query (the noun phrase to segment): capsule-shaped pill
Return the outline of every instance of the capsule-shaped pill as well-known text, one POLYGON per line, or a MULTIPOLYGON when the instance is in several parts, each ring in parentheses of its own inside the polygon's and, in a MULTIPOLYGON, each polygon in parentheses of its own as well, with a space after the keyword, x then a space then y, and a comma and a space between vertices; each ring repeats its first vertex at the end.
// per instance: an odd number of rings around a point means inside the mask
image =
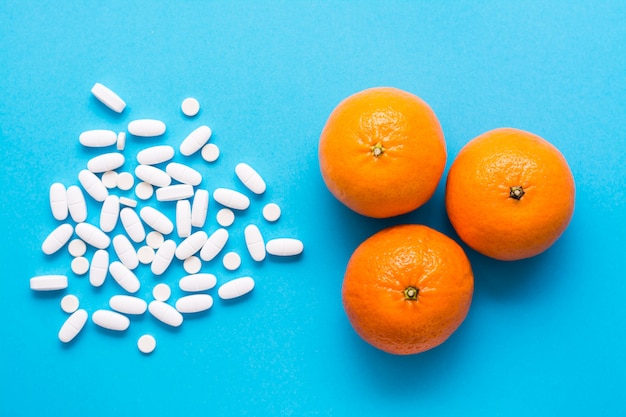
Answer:
POLYGON ((255 284, 253 278, 249 277, 241 277, 229 281, 221 285, 218 290, 218 294, 220 298, 225 299, 231 299, 239 297, 244 295, 248 293, 253 290, 255 284))
POLYGON ((146 206, 141 209, 139 214, 142 220, 152 228, 157 231, 164 235, 172 233, 174 226, 171 220, 165 215, 156 209, 150 206, 146 206))
POLYGON ((266 184, 262 177, 249 165, 245 163, 240 163, 236 165, 235 170, 237 176, 242 183, 251 191, 256 194, 261 194, 265 192, 266 188, 266 184))
POLYGON ((133 296, 127 295, 113 295, 109 301, 109 305, 112 309, 116 311, 124 314, 139 315, 143 314, 147 309, 147 302, 141 298, 133 296))
POLYGON ((166 167, 166 172, 170 177, 179 182, 196 186, 200 184, 202 180, 202 175, 196 170, 186 165, 174 162, 170 162, 166 167))
POLYGON ((109 195, 104 201, 101 209, 100 218, 100 229, 104 232, 111 232, 115 227, 118 221, 120 212, 120 204, 119 197, 115 195, 109 195))
POLYGON ((58 337, 61 342, 67 343, 74 339, 80 332, 84 326, 88 318, 88 314, 86 310, 82 309, 78 309, 69 316, 65 321, 61 327, 58 333, 58 337))
POLYGON ((172 306, 162 301, 154 300, 148 305, 148 309, 151 314, 160 321, 164 323, 173 327, 177 327, 181 325, 183 321, 183 316, 172 306))
POLYGON ((190 236, 192 228, 191 218, 192 214, 192 209, 189 200, 178 200, 176 206, 176 223, 177 233, 180 238, 186 238, 190 236))
POLYGON ((164 241, 155 254, 154 258, 151 265, 151 269, 152 273, 156 275, 160 275, 164 273, 171 263, 174 257, 176 249, 176 244, 173 240, 169 239, 169 240, 164 241))
POLYGON ((124 109, 127 104, 117 94, 107 87, 100 83, 95 83, 90 92, 102 103, 110 109, 120 114, 124 109))
POLYGON ((132 208, 126 207, 121 210, 120 214, 120 218, 123 226, 130 239, 137 243, 142 242, 146 236, 145 229, 139 217, 135 211, 132 208))
POLYGON ((140 179, 154 186, 159 187, 165 187, 171 185, 171 178, 169 174, 164 171, 151 165, 138 165, 135 170, 135 175, 140 179))
POLYGON ((223 188, 218 188, 214 190, 213 195, 214 200, 224 206, 231 208, 231 209, 244 210, 248 208, 250 204, 249 198, 243 194, 237 191, 231 189, 223 188))
POLYGON ((176 301, 175 306, 176 310, 181 313, 196 313, 200 312, 205 311, 211 308, 213 304, 213 298, 208 294, 194 294, 192 295, 184 296, 180 298, 176 301))
POLYGON ((261 233, 259 229, 256 225, 250 224, 244 229, 244 233, 245 241, 248 251, 253 259, 258 262, 263 261, 266 256, 265 243, 261 233))
POLYGON ((266 244, 266 249, 267 253, 277 256, 294 256, 302 253, 303 249, 303 244, 300 240, 291 238, 278 238, 270 240, 266 244))
POLYGON ((94 173, 101 173, 109 171, 113 171, 119 168, 124 164, 125 160, 124 155, 120 153, 116 152, 112 152, 96 156, 90 159, 87 163, 87 169, 94 173))
POLYGON ((124 331, 129 328, 130 322, 129 318, 115 311, 107 310, 100 309, 95 311, 92 315, 92 321, 97 325, 103 328, 116 331, 124 331))
POLYGON ((193 186, 186 184, 178 184, 156 189, 156 199, 159 201, 174 201, 189 198, 193 196, 194 194, 193 186))
POLYGON ((73 226, 69 224, 61 224, 50 233, 46 238, 42 244, 42 250, 45 255, 50 255, 56 252, 60 249, 69 241, 73 234, 74 230, 73 226))
POLYGON ((109 267, 109 255, 108 251, 104 250, 98 250, 93 254, 92 260, 90 264, 89 275, 89 280, 91 285, 95 287, 99 287, 103 285, 107 275, 109 267))
POLYGON ((125 290, 130 293, 134 293, 138 291, 140 287, 140 283, 138 279, 134 273, 120 262, 118 261, 113 261, 109 266, 109 271, 116 282, 125 290))
POLYGON ((191 225, 195 227, 203 227, 206 220, 208 210, 209 198, 209 192, 206 190, 196 190, 191 210, 191 225))
POLYGON ((175 254, 176 257, 181 260, 185 260, 196 253, 201 250, 204 245, 207 241, 208 237, 205 231, 197 231, 181 242, 176 249, 175 254))
POLYGON ((209 140, 212 133, 211 129, 207 126, 202 125, 189 134, 183 141, 180 145, 179 149, 182 155, 189 156, 201 149, 209 140))
POLYGON ((113 237, 112 241, 114 250, 115 250, 117 256, 124 266, 131 270, 137 268, 139 262, 136 250, 126 236, 121 234, 113 237))
POLYGON ((184 291, 191 292, 196 292, 205 291, 215 287, 217 280, 215 275, 208 273, 200 273, 196 274, 188 275, 179 280, 179 288, 184 291))
POLYGON ((97 227, 91 224, 87 223, 80 223, 76 225, 75 230, 76 234, 84 241, 94 247, 98 249, 106 249, 110 244, 110 238, 101 230, 97 227))
POLYGON ((144 165, 154 165, 165 162, 170 160, 174 157, 175 151, 173 147, 168 145, 159 145, 144 149, 139 152, 136 157, 139 164, 144 165))
POLYGON ((41 275, 30 278, 30 289, 36 291, 53 291, 60 290, 64 289, 68 287, 68 281, 67 276, 61 275, 41 275))
POLYGON ((117 133, 111 130, 99 129, 95 130, 89 130, 81 133, 79 137, 79 141, 83 146, 88 147, 105 147, 113 145, 117 143, 117 133))
POLYGON ((51 185, 49 192, 49 198, 50 206, 53 217, 57 220, 62 221, 66 219, 69 213, 67 199, 66 189, 64 185, 60 183, 56 182, 51 185))
POLYGON ((66 196, 67 200, 68 208, 70 216, 76 223, 84 222, 87 217, 87 208, 85 199, 83 194, 80 188, 76 185, 72 185, 67 188, 66 196))
POLYGON ((128 132, 134 136, 145 137, 154 137, 159 136, 164 134, 166 130, 166 126, 165 123, 159 120, 151 119, 139 119, 131 121, 128 125, 128 132))
POLYGON ((107 189, 99 178, 95 174, 88 170, 84 169, 79 172, 78 177, 80 183, 87 193, 95 200, 99 202, 103 202, 109 194, 107 189))
POLYGON ((209 261, 215 258, 224 247, 228 239, 229 235, 227 229, 221 228, 212 233, 208 238, 206 242, 203 246, 200 252, 200 258, 205 261, 209 261))

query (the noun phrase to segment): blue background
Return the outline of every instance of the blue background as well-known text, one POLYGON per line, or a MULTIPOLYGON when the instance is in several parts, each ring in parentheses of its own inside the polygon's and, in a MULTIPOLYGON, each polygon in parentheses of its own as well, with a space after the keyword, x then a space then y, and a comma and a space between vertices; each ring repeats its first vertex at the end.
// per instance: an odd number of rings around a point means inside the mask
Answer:
MULTIPOLYGON (((626 275, 624 268, 626 221, 626 25, 625 1, 495 1, 278 2, 138 1, 76 2, 4 0, 0 6, 1 252, 3 317, 0 350, 0 416, 168 415, 333 416, 359 415, 626 416, 626 275), (497 127, 510 126, 531 131, 553 142, 568 159, 577 184, 576 210, 569 228, 555 245, 541 256, 518 262, 496 262, 467 249, 475 274, 475 295, 469 315, 457 332, 442 346, 417 356, 395 357, 376 350, 356 337, 343 312, 340 295, 343 273, 351 252, 367 237, 386 226, 399 223, 425 223, 457 239, 444 213, 444 178, 432 200, 413 213, 386 221, 364 218, 341 206, 325 188, 317 165, 317 141, 328 114, 343 98, 365 88, 382 85, 400 87, 425 99, 438 115, 448 144, 448 168, 461 147, 476 135, 497 127), (209 124, 223 156, 213 165, 205 164, 198 155, 186 160, 203 171, 205 189, 228 185, 241 190, 233 171, 235 163, 247 161, 265 177, 269 189, 233 224, 227 250, 242 250, 241 230, 249 222, 257 222, 266 237, 299 237, 306 245, 302 257, 286 260, 269 259, 257 266, 246 257, 240 271, 226 272, 218 260, 203 266, 222 281, 249 273, 258 284, 252 294, 232 304, 217 299, 213 308, 173 330, 146 315, 133 319, 129 330, 116 336, 89 323, 73 343, 63 346, 55 336, 66 315, 58 306, 62 294, 36 294, 27 287, 30 276, 48 273, 69 273, 70 289, 89 312, 107 306, 108 297, 121 291, 111 279, 98 291, 70 272, 67 250, 47 258, 40 250, 42 240, 57 224, 50 213, 46 194, 51 183, 77 184, 77 173, 96 152, 82 148, 76 139, 81 131, 97 128, 124 130, 130 120, 147 117, 165 120, 169 131, 160 139, 128 138, 126 170, 132 170, 137 150, 162 142, 176 145, 199 124, 209 124), (96 81, 109 86, 129 103, 123 114, 115 115, 90 96, 89 90, 96 81), (276 224, 263 223, 259 209, 271 200, 280 203, 284 214, 276 224), (143 333, 155 334, 158 349, 147 357, 138 352, 135 341, 143 333), (197 97, 203 108, 195 119, 180 114, 180 103, 187 96, 197 97)), ((139 294, 148 300, 155 282, 170 282, 177 297, 176 280, 185 273, 179 263, 160 279, 152 278, 146 266, 137 270, 144 284, 139 294)), ((215 228, 216 203, 212 203, 207 231, 215 228)), ((97 222, 96 204, 90 200, 90 221, 97 222)), ((169 214, 173 205, 158 205, 169 214)))

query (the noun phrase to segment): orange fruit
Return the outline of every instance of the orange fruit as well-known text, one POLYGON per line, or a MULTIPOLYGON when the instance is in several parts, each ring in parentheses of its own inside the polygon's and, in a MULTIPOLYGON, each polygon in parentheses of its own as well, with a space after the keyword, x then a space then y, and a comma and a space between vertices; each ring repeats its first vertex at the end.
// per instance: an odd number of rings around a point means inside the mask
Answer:
POLYGON ((473 293, 473 275, 470 264, 463 250, 456 242, 439 232, 423 225, 399 225, 382 230, 364 241, 351 256, 345 273, 342 290, 343 306, 350 322, 357 333, 366 341, 377 348, 392 354, 405 355, 419 353, 440 345, 458 328, 468 313, 473 293))
POLYGON ((485 255, 500 260, 515 260, 531 257, 545 251, 559 238, 568 225, 573 214, 575 195, 574 179, 566 160, 556 147, 540 137, 525 131, 509 128, 500 128, 485 133, 475 138, 463 147, 451 166, 447 179, 445 199, 448 216, 459 237, 472 248, 485 255))
POLYGON ((396 88, 378 87, 359 92, 345 99, 332 111, 321 133, 318 152, 321 173, 327 187, 336 198, 351 209, 363 215, 376 218, 385 218, 410 212, 422 205, 433 195, 444 170, 446 161, 446 148, 443 133, 437 118, 426 102, 414 95, 396 88))

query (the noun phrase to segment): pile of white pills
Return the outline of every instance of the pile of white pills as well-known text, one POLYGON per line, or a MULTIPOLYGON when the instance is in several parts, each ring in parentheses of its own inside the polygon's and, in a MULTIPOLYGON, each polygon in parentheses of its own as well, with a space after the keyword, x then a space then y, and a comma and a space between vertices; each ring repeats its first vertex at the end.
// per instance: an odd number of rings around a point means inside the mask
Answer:
MULTIPOLYGON (((109 309, 101 309, 91 312, 91 320, 95 325, 113 331, 123 332, 129 328, 132 317, 148 312, 157 320, 175 328, 183 324, 185 314, 204 312, 213 306, 213 297, 206 292, 217 286, 216 274, 202 272, 203 266, 220 255, 229 238, 228 228, 235 221, 236 213, 248 209, 252 203, 248 195, 230 188, 217 188, 210 191, 199 187, 203 179, 202 174, 190 166, 172 161, 177 150, 171 145, 148 146, 135 155, 138 164, 133 173, 121 170, 128 156, 124 154, 128 133, 96 128, 79 134, 79 142, 85 147, 104 150, 99 155, 92 157, 78 174, 78 185, 65 185, 56 181, 49 188, 49 202, 53 217, 60 223, 42 242, 42 251, 49 256, 66 247, 72 258, 70 268, 76 276, 88 275, 91 286, 116 285, 122 292, 109 298, 109 309), (163 282, 153 287, 151 300, 145 300, 135 295, 143 283, 134 271, 141 265, 149 266, 152 277, 163 275, 171 264, 180 260, 187 275, 179 278, 178 285, 184 295, 173 301, 171 287, 163 282), (210 234, 203 230, 207 219, 210 197, 222 207, 215 213, 219 228, 210 234), (87 204, 85 193, 100 207, 98 224, 87 223, 87 204), (175 204, 175 217, 170 218, 149 203, 151 199, 175 204), (137 200, 115 194, 115 190, 129 191, 134 189, 137 200), (123 233, 113 233, 120 223, 123 233), (89 258, 88 247, 92 248, 93 253, 89 258)), ((248 224, 244 230, 245 250, 255 262, 262 262, 268 254, 275 256, 296 256, 303 252, 303 243, 296 238, 282 237, 266 240, 256 224, 248 224)), ((79 334, 89 319, 89 314, 74 294, 66 294, 60 300, 61 309, 69 315, 59 329, 58 339, 67 344, 79 334)), ((189 133, 178 145, 178 152, 186 158, 198 152, 209 163, 219 159, 220 149, 209 141, 213 132, 205 124, 189 133)), ((245 162, 235 165, 235 175, 251 195, 262 195, 266 190, 266 183, 259 173, 245 162)), ((254 289, 255 281, 249 275, 222 282, 217 289, 218 296, 225 300, 241 297, 254 289)), ((166 123, 155 119, 137 119, 127 125, 129 135, 146 138, 162 136, 166 130, 166 123)), ((65 291, 70 285, 67 275, 41 275, 30 278, 30 288, 34 291, 65 291)), ((116 93, 97 82, 90 91, 95 98, 117 114, 125 110, 126 104, 116 93)), ((227 271, 237 271, 242 261, 240 253, 230 251, 222 256, 222 264, 227 271)), ((201 105, 195 98, 187 98, 182 102, 181 112, 190 119, 198 114, 201 105)), ((276 222, 281 215, 281 208, 275 203, 267 203, 261 211, 266 222, 276 222)), ((150 353, 157 347, 154 335, 144 334, 136 342, 141 353, 150 353)))

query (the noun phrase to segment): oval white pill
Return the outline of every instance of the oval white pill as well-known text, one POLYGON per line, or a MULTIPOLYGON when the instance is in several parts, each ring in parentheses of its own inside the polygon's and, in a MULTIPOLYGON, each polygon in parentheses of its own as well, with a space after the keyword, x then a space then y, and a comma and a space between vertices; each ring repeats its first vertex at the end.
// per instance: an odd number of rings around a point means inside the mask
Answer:
POLYGON ((138 119, 130 122, 127 129, 129 133, 135 136, 144 137, 154 137, 159 136, 164 134, 166 130, 166 126, 165 123, 159 120, 151 119, 138 119))
POLYGON ((156 346, 156 340, 153 336, 148 334, 144 334, 138 339, 137 344, 138 348, 142 353, 147 354, 151 353, 155 350, 156 346))
POLYGON ((261 233, 259 229, 256 225, 250 224, 244 230, 244 234, 246 246, 251 256, 255 261, 259 262, 264 260, 266 256, 265 243, 261 233))
POLYGON ((106 278, 108 272, 109 264, 109 255, 108 251, 104 250, 97 250, 93 255, 90 267, 89 276, 89 280, 91 285, 95 287, 100 287, 104 282, 106 278))
POLYGON ((294 256, 302 253, 303 249, 303 244, 300 240, 291 238, 280 238, 276 239, 272 239, 266 243, 266 250, 269 254, 277 256, 294 256))
POLYGON ((181 105, 181 110, 183 114, 189 117, 193 117, 193 116, 197 115, 200 109, 200 105, 198 101, 194 98, 189 97, 189 98, 184 99, 181 105))
POLYGON ((152 228, 157 231, 164 235, 172 233, 174 226, 171 220, 165 215, 156 209, 147 205, 140 210, 140 216, 142 220, 152 228))
POLYGON ((143 246, 138 249, 137 254, 139 262, 140 262, 145 265, 150 264, 153 260, 155 255, 155 251, 152 247, 148 246, 143 246))
POLYGON ((125 197, 121 196, 123 197, 119 197, 119 201, 121 205, 125 205, 125 206, 134 208, 137 207, 137 201, 133 200, 129 198, 125 197))
POLYGON ((81 276, 87 273, 89 269, 90 265, 89 261, 87 258, 83 257, 75 257, 71 262, 71 270, 77 275, 81 276))
POLYGON ((117 94, 107 87, 100 83, 95 83, 90 92, 102 103, 110 109, 120 114, 124 109, 127 104, 117 94))
POLYGON ((107 171, 102 174, 101 179, 102 182, 107 189, 112 189, 116 187, 117 187, 117 181, 118 173, 115 171, 107 171))
POLYGON ((49 191, 49 199, 51 210, 53 217, 57 220, 62 221, 66 219, 69 213, 68 208, 66 189, 64 185, 58 182, 52 184, 49 191))
POLYGON ((129 318, 121 314, 114 311, 100 309, 102 310, 96 310, 92 315, 92 321, 97 325, 103 328, 116 331, 124 331, 129 328, 130 322, 129 318))
POLYGON ((241 259, 239 255, 235 252, 229 252, 223 256, 223 264, 226 269, 232 271, 238 269, 241 264, 241 259))
POLYGON ((70 314, 74 313, 79 307, 79 298, 72 294, 68 294, 61 299, 61 303, 60 304, 63 311, 70 314))
POLYGON ((266 188, 266 184, 262 177, 258 173, 258 172, 249 165, 245 163, 240 163, 236 165, 235 170, 237 176, 244 185, 251 191, 256 194, 261 194, 265 192, 266 188))
POLYGON ((74 239, 69 242, 68 249, 70 255, 74 257, 78 257, 83 256, 86 252, 86 244, 80 239, 74 239))
POLYGON ((176 223, 177 233, 180 238, 185 238, 190 236, 192 228, 191 217, 192 209, 189 200, 178 200, 176 206, 176 223))
POLYGON ((74 339, 80 332, 84 326, 88 318, 88 314, 85 309, 81 309, 73 312, 66 320, 60 329, 58 333, 58 337, 61 342, 67 343, 74 339))
POLYGON ((223 227, 227 227, 232 225, 235 219, 235 216, 233 211, 227 208, 224 208, 219 210, 216 216, 217 221, 219 225, 223 227))
POLYGON ((135 188, 135 194, 139 199, 143 200, 147 200, 151 198, 154 192, 154 187, 150 183, 141 181, 135 188))
POLYGON ((36 291, 53 291, 60 290, 64 289, 68 287, 68 281, 67 276, 61 275, 41 275, 30 278, 30 289, 36 291))
POLYGON ((231 189, 223 188, 218 188, 214 190, 213 195, 214 200, 224 206, 231 208, 231 209, 244 210, 248 208, 250 204, 249 198, 243 194, 237 191, 231 189))
POLYGON ((72 236, 74 232, 74 228, 72 225, 65 223, 67 224, 62 224, 55 228, 46 238, 42 244, 41 248, 44 254, 50 255, 56 252, 60 249, 69 241, 72 236))
POLYGON ((118 284, 125 290, 130 293, 134 293, 138 291, 140 287, 140 283, 138 279, 134 273, 120 262, 118 261, 113 261, 109 266, 109 271, 111 275, 118 284))
POLYGON ((131 270, 137 268, 139 261, 137 253, 132 244, 126 236, 121 234, 113 237, 112 241, 115 252, 122 264, 131 270))
POLYGON ((191 210, 191 225, 195 227, 203 227, 206 220, 208 208, 209 200, 209 192, 206 190, 202 190, 198 189, 195 193, 191 210))
POLYGON ((276 221, 280 218, 281 212, 280 206, 274 203, 269 203, 264 206, 262 213, 263 216, 267 221, 272 222, 276 221))
POLYGON ((196 170, 186 165, 174 162, 170 162, 166 167, 166 173, 173 179, 181 183, 189 184, 193 186, 196 186, 200 184, 202 180, 202 175, 196 170))
POLYGON ((87 208, 85 199, 83 194, 80 188, 76 185, 72 185, 67 188, 66 194, 69 213, 71 218, 77 223, 84 222, 87 217, 87 208))
POLYGON ((236 298, 244 295, 248 293, 253 290, 255 284, 253 278, 249 277, 240 277, 227 282, 223 284, 219 287, 218 292, 219 297, 226 300, 236 298))
POLYGON ((163 283, 158 283, 153 289, 152 293, 155 300, 162 301, 167 301, 170 297, 171 293, 171 289, 170 288, 167 284, 163 283))
POLYGON ((183 156, 189 156, 201 149, 210 139, 212 133, 211 129, 207 126, 200 126, 188 135, 183 141, 180 145, 180 151, 183 156))
POLYGON ((91 224, 87 223, 80 223, 76 225, 75 230, 76 234, 86 243, 98 249, 106 249, 110 244, 110 238, 101 230, 97 227, 91 224))
POLYGON ((114 195, 109 195, 105 200, 102 206, 100 216, 100 229, 104 232, 110 232, 114 229, 117 224, 119 218, 120 210, 120 201, 118 196, 114 195))
POLYGON ((175 255, 179 260, 183 260, 188 258, 196 253, 201 250, 207 241, 208 235, 203 231, 197 231, 182 241, 176 249, 175 255))
POLYGON ((108 190, 97 176, 89 170, 84 169, 79 172, 78 177, 80 183, 87 193, 95 200, 99 202, 103 202, 108 195, 108 190))
POLYGON ((158 201, 173 201, 190 198, 194 195, 194 191, 192 186, 188 184, 178 184, 156 189, 156 197, 158 201))
POLYGON ((122 132, 124 131, 120 132, 119 132, 117 136, 117 140, 116 147, 118 151, 122 151, 125 149, 126 141, 126 132, 122 132))
POLYGON ((102 129, 97 129, 93 130, 86 131, 80 134, 79 138, 79 142, 84 146, 89 147, 106 147, 117 143, 117 135, 115 131, 102 129))
POLYGON ((191 256, 184 260, 183 265, 183 269, 189 274, 195 274, 199 272, 202 266, 200 258, 196 256, 191 256))
POLYGON ((96 156, 90 159, 87 163, 87 169, 94 173, 103 173, 107 171, 112 171, 117 169, 123 165, 125 161, 124 155, 120 153, 116 152, 112 152, 96 156))
POLYGON ((127 172, 122 172, 118 174, 117 179, 117 186, 120 190, 127 191, 131 189, 134 185, 134 181, 135 181, 134 177, 131 173, 127 172))
POLYGON ((176 310, 182 313, 196 313, 208 310, 212 307, 213 303, 213 299, 210 295, 206 294, 194 294, 190 295, 184 296, 178 299, 175 304, 176 310))
POLYGON ((155 165, 170 160, 174 157, 175 151, 173 147, 169 145, 158 145, 141 150, 136 156, 138 162, 142 165, 155 165))
POLYGON ((183 321, 183 316, 172 306, 162 301, 154 300, 148 305, 148 309, 151 314, 160 321, 164 323, 173 327, 177 327, 181 325, 183 321))
POLYGON ((164 273, 171 263, 174 257, 176 249, 176 243, 171 239, 163 242, 157 251, 151 265, 151 269, 152 273, 156 275, 160 275, 164 273))
POLYGON ((210 143, 202 147, 201 155, 204 160, 211 163, 216 161, 219 157, 220 153, 220 150, 218 146, 214 144, 210 143))
POLYGON ((165 187, 171 185, 171 178, 169 174, 164 171, 151 165, 138 165, 135 169, 135 174, 139 179, 152 185, 158 187, 165 187))
POLYGON ((118 312, 126 314, 136 315, 140 315, 144 313, 147 309, 147 302, 141 298, 135 296, 125 295, 113 295, 109 300, 109 304, 110 308, 118 312))
POLYGON ((191 292, 196 292, 205 291, 215 287, 217 280, 215 275, 208 273, 199 273, 185 276, 179 280, 179 288, 184 291, 191 292))
POLYGON ((205 261, 209 261, 215 258, 224 247, 228 239, 229 235, 227 229, 221 228, 212 233, 209 237, 206 242, 203 246, 200 252, 200 258, 205 261))
POLYGON ((131 208, 126 207, 121 210, 120 215, 121 221, 124 228, 128 235, 134 242, 138 243, 143 241, 146 236, 144 227, 139 217, 135 211, 131 208))
POLYGON ((147 245, 154 249, 158 249, 163 243, 164 242, 164 238, 162 234, 161 233, 156 231, 153 231, 148 233, 146 240, 147 245))

